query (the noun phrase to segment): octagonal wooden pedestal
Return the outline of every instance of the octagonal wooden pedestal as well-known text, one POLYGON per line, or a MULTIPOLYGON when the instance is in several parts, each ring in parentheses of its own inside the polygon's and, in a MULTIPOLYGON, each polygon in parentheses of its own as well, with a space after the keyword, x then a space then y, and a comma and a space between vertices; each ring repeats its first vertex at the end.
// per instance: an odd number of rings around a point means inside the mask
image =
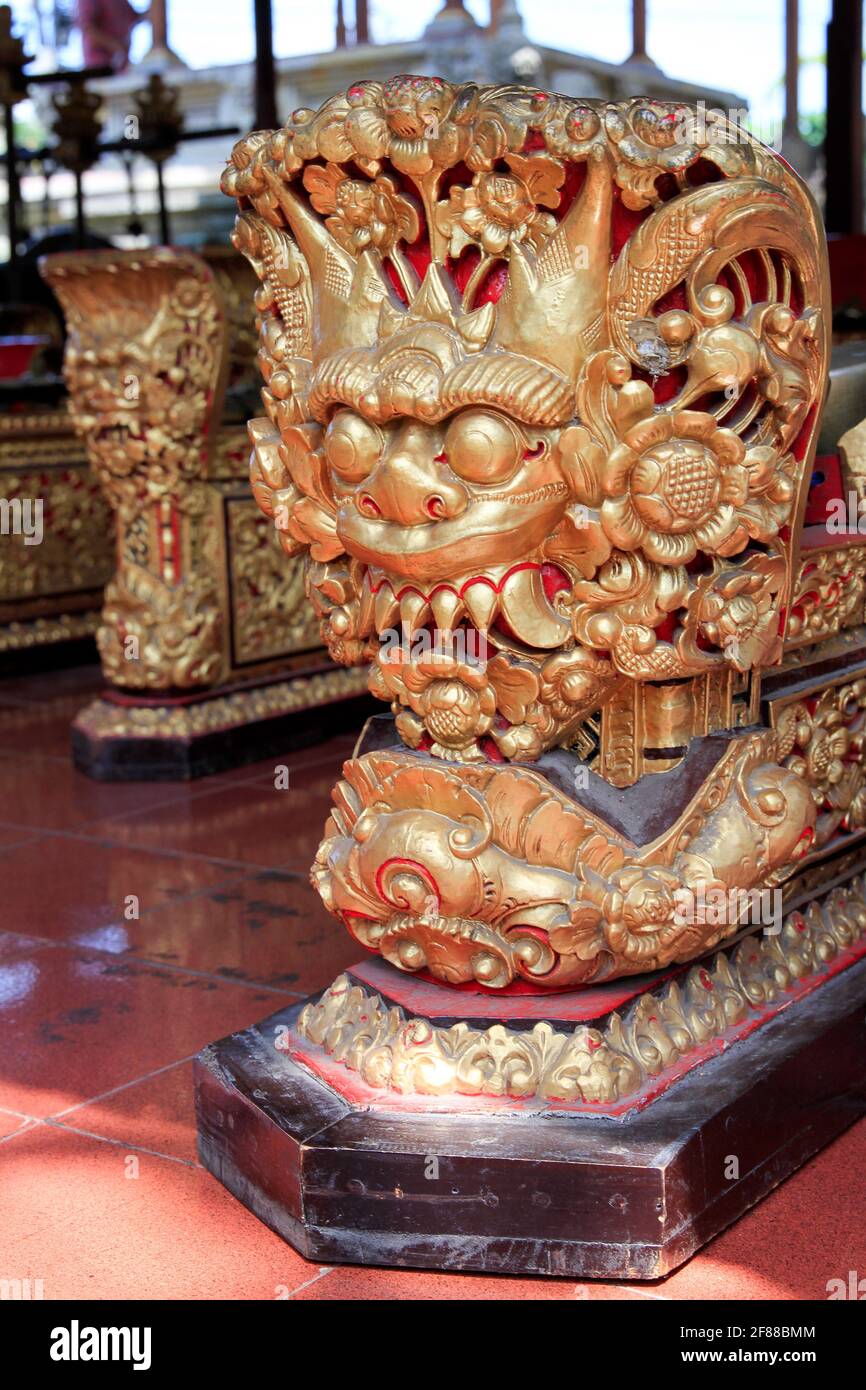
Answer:
MULTIPOLYGON (((237 1198, 311 1261, 630 1280, 659 1278, 679 1265, 866 1111, 866 958, 827 979, 781 1013, 676 1079, 648 1104, 612 1116, 500 1101, 479 1112, 460 1097, 408 1098, 367 1087, 354 1075, 338 1088, 315 1073, 315 1048, 304 1061, 277 1050, 301 1006, 278 1012, 258 1025, 204 1048, 195 1065, 200 1154, 204 1164, 237 1198)), ((333 1071, 333 1062, 321 1053, 322 1071, 333 1071)))

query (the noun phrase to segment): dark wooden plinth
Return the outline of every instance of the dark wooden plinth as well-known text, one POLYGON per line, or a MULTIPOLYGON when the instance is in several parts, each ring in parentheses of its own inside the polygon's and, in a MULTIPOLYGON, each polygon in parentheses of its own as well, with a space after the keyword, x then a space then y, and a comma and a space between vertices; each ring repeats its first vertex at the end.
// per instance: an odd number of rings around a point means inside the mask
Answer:
POLYGON ((197 779, 265 758, 304 748, 346 731, 359 728, 370 712, 372 700, 367 694, 325 704, 317 704, 273 717, 256 719, 197 734, 136 737, 96 735, 74 723, 70 732, 74 766, 91 778, 102 781, 176 781, 197 779))
POLYGON ((861 960, 796 1002, 762 1028, 679 1079, 647 1107, 616 1118, 502 1108, 486 1113, 449 1112, 447 1097, 425 1112, 406 1112, 388 1092, 375 1091, 373 1103, 352 1104, 273 1044, 298 1013, 296 1006, 204 1049, 195 1063, 199 1150, 203 1163, 234 1195, 310 1260, 459 1270, 652 1280, 673 1270, 866 1111, 866 961, 861 960))

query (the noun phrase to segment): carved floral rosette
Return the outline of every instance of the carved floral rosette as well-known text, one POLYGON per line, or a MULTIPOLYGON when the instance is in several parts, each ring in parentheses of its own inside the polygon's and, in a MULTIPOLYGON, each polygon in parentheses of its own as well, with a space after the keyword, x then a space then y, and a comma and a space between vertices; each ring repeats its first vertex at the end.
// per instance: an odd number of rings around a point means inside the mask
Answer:
POLYGON ((336 660, 370 667, 370 689, 391 706, 404 752, 368 754, 348 766, 313 874, 319 891, 355 934, 400 967, 500 987, 519 977, 541 988, 574 985, 688 959, 712 943, 708 933, 674 922, 675 891, 704 883, 755 886, 782 874, 811 843, 817 810, 802 768, 785 766, 784 737, 759 722, 760 673, 781 657, 827 359, 827 267, 818 217, 809 193, 785 163, 736 125, 698 122, 688 107, 638 100, 614 104, 576 100, 519 87, 454 87, 434 77, 361 83, 272 133, 257 132, 236 146, 222 186, 240 204, 235 241, 257 270, 265 418, 251 423, 253 490, 289 555, 306 555, 307 591, 336 660), (681 761, 695 738, 744 726, 688 805, 672 807, 670 829, 639 847, 530 768, 553 749, 601 744, 600 773, 618 785, 681 761))

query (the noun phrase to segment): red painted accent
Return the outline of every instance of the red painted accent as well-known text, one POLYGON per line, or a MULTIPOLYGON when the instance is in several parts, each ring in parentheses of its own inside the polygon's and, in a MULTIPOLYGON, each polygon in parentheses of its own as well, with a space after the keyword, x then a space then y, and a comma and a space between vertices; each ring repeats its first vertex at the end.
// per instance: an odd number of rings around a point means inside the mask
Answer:
POLYGON ((681 281, 652 305, 652 313, 656 316, 672 310, 688 310, 688 305, 685 284, 681 281))
POLYGON ((804 520, 804 525, 823 525, 827 521, 830 503, 844 498, 844 488, 841 470, 841 461, 838 453, 816 456, 808 496, 804 520))
POLYGON ((495 303, 499 300, 506 286, 508 277, 508 263, 500 260, 495 262, 482 281, 473 299, 472 308, 477 308, 488 302, 495 303))
POLYGON ((723 177, 721 170, 711 161, 705 158, 701 158, 691 165, 687 172, 687 182, 695 187, 708 183, 720 181, 723 177))
POLYGON ((437 909, 441 901, 441 894, 433 877, 425 866, 414 860, 395 857, 384 862, 378 869, 375 877, 376 889, 382 901, 393 907, 403 907, 404 905, 388 897, 383 886, 382 879, 385 871, 394 867, 406 868, 419 876, 429 888, 432 895, 436 897, 437 909))
POLYGON ((404 254, 417 274, 420 282, 422 281, 431 262, 432 256, 428 234, 422 225, 422 230, 416 242, 404 246, 404 254))
POLYGON ((611 260, 615 261, 628 241, 652 210, 648 207, 637 211, 627 208, 622 201, 622 192, 618 187, 614 187, 611 226, 611 260))
POLYGON ((558 566, 547 561, 541 567, 543 585, 547 599, 552 603, 556 594, 565 590, 571 590, 572 582, 564 571, 558 566))
POLYGON ((560 191, 560 199, 558 207, 552 211, 554 215, 559 221, 565 216, 582 189, 586 180, 587 166, 586 162, 578 163, 569 160, 566 164, 565 178, 560 191))
POLYGON ((592 1022, 624 1006, 650 989, 683 973, 688 967, 678 966, 650 974, 576 988, 539 990, 528 981, 516 980, 504 988, 493 988, 472 981, 461 984, 445 984, 424 970, 411 973, 399 972, 377 955, 352 967, 352 975, 410 1013, 422 1015, 434 1022, 455 1016, 468 1017, 487 1023, 518 1021, 535 1022, 545 1020, 575 1024, 592 1022))
POLYGON ((545 569, 557 570, 556 566, 541 565, 537 562, 524 561, 512 566, 497 584, 487 576, 480 575, 469 577, 457 591, 453 585, 444 582, 435 584, 429 591, 425 591, 412 584, 406 583, 395 590, 389 579, 383 579, 376 585, 370 578, 370 586, 374 595, 378 594, 384 583, 388 583, 396 597, 400 598, 409 593, 416 593, 428 601, 436 590, 448 590, 462 597, 470 586, 475 583, 484 583, 496 592, 501 593, 504 585, 512 575, 524 569, 541 570, 543 575, 545 569))
POLYGON ((398 297, 404 305, 408 305, 408 300, 407 295, 397 272, 390 258, 386 257, 382 262, 388 278, 398 297))
POLYGON ((446 260, 446 269, 451 276, 456 288, 462 297, 471 276, 481 259, 481 253, 479 248, 475 246, 467 246, 457 260, 449 256, 446 260))
POLYGON ((484 754, 487 761, 497 763, 505 763, 506 759, 494 741, 489 735, 485 735, 479 740, 478 745, 484 754))

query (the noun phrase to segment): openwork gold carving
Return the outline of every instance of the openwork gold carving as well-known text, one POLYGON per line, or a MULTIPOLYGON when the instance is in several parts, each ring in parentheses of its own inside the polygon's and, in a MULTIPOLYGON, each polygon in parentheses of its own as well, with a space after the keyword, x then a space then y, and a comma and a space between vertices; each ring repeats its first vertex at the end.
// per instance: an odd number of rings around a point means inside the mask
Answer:
POLYGON ((303 563, 299 560, 287 560, 268 521, 246 497, 242 500, 227 500, 226 521, 230 560, 231 605, 233 618, 233 653, 236 664, 254 663, 320 644, 319 625, 315 614, 306 601, 303 563))
POLYGON ((616 704, 617 679, 684 679, 724 666, 750 671, 779 659, 779 628, 791 582, 791 538, 826 362, 826 329, 820 311, 825 285, 815 212, 802 186, 771 153, 732 127, 711 147, 677 138, 684 110, 643 103, 604 106, 515 89, 452 88, 434 78, 361 84, 271 136, 259 133, 238 145, 222 186, 241 200, 236 242, 259 272, 265 402, 273 426, 256 424, 254 488, 290 553, 305 549, 345 590, 336 633, 314 579, 310 590, 337 658, 363 660, 387 628, 478 631, 514 677, 487 683, 481 712, 465 667, 431 698, 419 698, 424 672, 374 670, 371 688, 396 706, 411 744, 429 735, 433 755, 474 760, 488 737, 506 757, 530 758, 570 737, 592 710, 616 704), (553 653, 577 652, 570 677, 549 662, 553 653))
POLYGON ((866 545, 851 544, 845 547, 805 552, 801 558, 792 598, 792 608, 787 627, 786 648, 792 648, 816 642, 845 628, 860 625, 866 617, 866 545))
POLYGON ((815 847, 823 847, 841 832, 860 832, 866 825, 866 679, 862 677, 833 684, 812 698, 771 706, 772 716, 777 722, 784 754, 784 766, 794 771, 808 783, 817 809, 814 838, 815 847))
POLYGON ((210 273, 198 257, 158 249, 152 252, 101 252, 51 257, 43 270, 63 305, 69 331, 64 365, 76 427, 118 521, 118 559, 115 577, 108 586, 98 640, 106 678, 117 685, 143 689, 198 686, 220 680, 228 671, 219 573, 188 573, 189 550, 196 545, 195 529, 211 525, 205 487, 210 445, 221 411, 227 340, 226 319, 210 273))
POLYGON ((0 452, 0 495, 10 503, 39 501, 42 505, 43 523, 39 544, 27 544, 22 536, 4 535, 0 555, 0 607, 11 600, 28 600, 41 597, 98 590, 110 574, 111 557, 108 542, 109 514, 98 488, 82 464, 51 468, 27 467, 24 460, 20 459, 20 472, 5 469, 0 452))
POLYGON ((23 507, 41 504, 41 538, 39 544, 28 544, 23 534, 5 534, 0 545, 0 650, 13 651, 73 640, 95 634, 101 591, 112 571, 109 510, 97 482, 88 471, 86 455, 65 410, 39 411, 24 410, 0 417, 0 492, 13 514, 16 503, 23 507))
POLYGON ((590 103, 516 87, 454 87, 434 77, 361 83, 272 133, 258 132, 236 146, 222 186, 240 204, 234 242, 257 270, 265 417, 251 423, 253 492, 290 558, 305 557, 308 592, 335 660, 371 667, 370 690, 391 705, 406 753, 369 753, 348 766, 313 874, 319 892, 358 937, 401 968, 501 987, 518 976, 544 989, 584 983, 688 960, 729 933, 675 920, 676 891, 706 885, 757 887, 779 881, 811 846, 820 809, 813 794, 814 766, 793 753, 804 730, 761 725, 761 672, 782 659, 826 365, 828 282, 822 230, 808 191, 784 163, 739 128, 716 121, 704 136, 686 108, 650 102, 590 103), (634 845, 528 767, 552 749, 599 742, 593 770, 618 787, 678 766, 694 738, 737 729, 698 792, 650 845, 634 845))
POLYGON ((498 1024, 482 1031, 460 1022, 446 1028, 421 1017, 412 1017, 340 975, 318 1002, 304 1006, 295 1026, 299 1035, 359 1075, 368 1085, 405 1094, 489 1096, 609 1105, 632 1096, 675 1065, 698 1061, 708 1045, 810 981, 866 934, 866 888, 859 878, 803 912, 790 913, 777 936, 747 937, 732 949, 695 966, 681 978, 645 994, 623 1014, 614 1013, 602 1029, 582 1025, 567 1033, 543 1022, 524 1032, 498 1024))
POLYGON ((196 255, 166 250, 142 252, 103 252, 48 258, 44 273, 63 303, 70 331, 65 363, 74 420, 93 468, 116 517, 118 562, 108 586, 97 638, 105 676, 116 686, 145 691, 219 686, 235 671, 317 646, 299 564, 293 576, 276 572, 277 544, 249 498, 237 499, 229 481, 246 474, 249 445, 245 428, 220 426, 225 382, 240 390, 248 377, 256 348, 249 294, 255 277, 235 253, 212 253, 213 267, 196 255))

